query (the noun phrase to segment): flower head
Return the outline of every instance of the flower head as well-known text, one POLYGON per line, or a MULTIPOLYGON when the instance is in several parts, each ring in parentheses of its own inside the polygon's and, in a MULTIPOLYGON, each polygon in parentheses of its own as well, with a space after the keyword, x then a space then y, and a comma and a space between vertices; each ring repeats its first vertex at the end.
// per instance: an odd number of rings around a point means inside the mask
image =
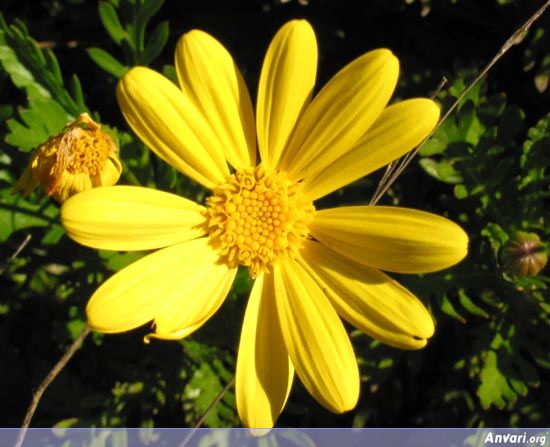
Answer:
POLYGON ((33 151, 30 162, 14 187, 14 192, 20 191, 27 196, 37 185, 41 186, 46 194, 53 196, 57 201, 62 202, 76 193, 99 186, 112 186, 118 181, 122 169, 118 156, 118 148, 110 136, 102 129, 100 125, 92 120, 87 113, 83 113, 74 121, 70 123, 58 134, 53 136, 33 151))
POLYGON ((245 426, 271 428, 285 405, 295 373, 320 404, 338 413, 355 407, 360 385, 358 366, 342 318, 384 343, 406 349, 422 348, 435 329, 430 315, 417 298, 382 271, 410 273, 428 272, 452 266, 467 254, 467 236, 459 226, 437 215, 398 207, 362 206, 317 210, 314 201, 383 166, 407 152, 427 136, 439 119, 439 109, 430 99, 413 99, 387 106, 398 77, 398 61, 388 49, 369 52, 347 65, 312 99, 317 62, 315 33, 306 21, 292 21, 283 26, 270 44, 260 75, 255 121, 249 94, 232 57, 218 41, 202 31, 191 31, 180 38, 175 55, 179 87, 154 71, 141 67, 132 68, 119 82, 117 95, 123 114, 134 131, 158 156, 212 191, 204 206, 178 196, 150 189, 120 186, 89 191, 68 200, 62 208, 62 221, 72 239, 93 247, 118 250, 160 249, 114 275, 97 289, 86 308, 90 327, 103 332, 121 332, 153 321, 154 331, 149 337, 179 339, 195 331, 220 307, 231 286, 239 265, 247 267, 255 281, 246 308, 239 347, 236 377, 237 408, 245 426))

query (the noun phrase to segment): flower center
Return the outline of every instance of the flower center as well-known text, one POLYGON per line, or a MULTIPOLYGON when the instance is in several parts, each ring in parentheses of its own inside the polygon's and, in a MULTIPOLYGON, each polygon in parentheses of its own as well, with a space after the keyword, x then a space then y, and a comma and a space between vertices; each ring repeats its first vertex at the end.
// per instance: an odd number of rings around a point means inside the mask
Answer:
POLYGON ((314 211, 313 203, 302 200, 299 185, 286 179, 284 174, 268 172, 261 166, 236 172, 231 175, 226 182, 214 189, 213 194, 207 200, 209 220, 208 225, 212 244, 219 250, 223 258, 230 266, 242 265, 247 266, 253 278, 262 272, 269 271, 270 267, 282 253, 295 253, 301 246, 302 240, 309 235, 307 225, 314 211))
POLYGON ((71 123, 63 134, 59 135, 60 139, 57 143, 58 145, 58 156, 62 159, 61 163, 70 174, 85 173, 93 176, 99 174, 107 159, 116 151, 116 147, 110 136, 102 130, 100 125, 99 125, 89 118, 87 114, 81 114, 75 122, 71 123))

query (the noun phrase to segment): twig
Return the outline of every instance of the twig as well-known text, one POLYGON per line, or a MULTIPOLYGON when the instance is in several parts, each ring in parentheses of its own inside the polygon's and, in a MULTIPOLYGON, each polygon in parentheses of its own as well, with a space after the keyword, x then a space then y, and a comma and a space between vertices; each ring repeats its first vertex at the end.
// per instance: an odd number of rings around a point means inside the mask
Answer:
POLYGON ((36 410, 42 396, 45 391, 66 365, 80 347, 85 339, 90 333, 90 329, 87 325, 85 328, 75 341, 72 343, 58 362, 47 375, 43 381, 39 386, 33 395, 31 403, 27 410, 15 447, 20 447, 22 446, 33 416, 36 410))
POLYGON ((221 400, 229 390, 235 383, 235 378, 234 376, 218 394, 195 425, 192 430, 182 442, 179 447, 185 447, 195 433, 198 428, 200 428, 210 413, 213 409, 221 400))
MULTIPOLYGON (((385 174, 382 179, 370 202, 371 205, 375 205, 408 165, 431 136, 438 130, 441 125, 451 114, 458 106, 471 89, 475 86, 504 55, 513 46, 521 42, 525 34, 531 26, 545 11, 550 5, 550 0, 547 0, 531 17, 508 38, 488 64, 482 70, 476 77, 461 93, 434 128, 422 142, 412 151, 403 158, 398 167, 392 170, 391 176, 385 174)), ((395 166, 395 162, 391 164, 395 166)))
MULTIPOLYGON (((375 191, 372 197, 370 204, 373 205, 383 196, 385 189, 386 185, 391 179, 395 172, 402 168, 402 166, 407 164, 411 161, 407 160, 411 153, 409 153, 399 159, 394 160, 388 164, 382 178, 379 182, 375 191)), ((439 93, 448 81, 444 75, 431 96, 432 99, 435 99, 439 93)))
POLYGON ((17 248, 13 254, 7 259, 5 263, 0 269, 0 275, 2 275, 9 265, 22 251, 27 245, 30 241, 32 237, 30 233, 29 233, 17 248))

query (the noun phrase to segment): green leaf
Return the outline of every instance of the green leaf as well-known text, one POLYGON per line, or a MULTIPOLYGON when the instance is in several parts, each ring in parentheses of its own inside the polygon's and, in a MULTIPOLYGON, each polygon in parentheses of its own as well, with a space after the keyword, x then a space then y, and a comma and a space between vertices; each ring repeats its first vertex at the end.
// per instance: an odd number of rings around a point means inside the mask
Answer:
POLYGON ((450 118, 443 122, 436 132, 420 150, 419 152, 421 156, 430 156, 443 153, 451 142, 458 140, 458 130, 453 118, 450 118))
POLYGON ((42 98, 46 99, 51 97, 50 93, 40 84, 36 80, 33 75, 19 60, 14 50, 5 43, 5 39, 3 39, 4 33, 0 31, 0 63, 5 72, 9 75, 12 82, 17 88, 26 90, 28 98, 42 98))
POLYGON ((507 402, 517 400, 517 394, 510 386, 505 375, 499 370, 497 352, 490 350, 485 352, 484 361, 480 377, 481 382, 477 390, 477 394, 480 399, 480 403, 484 409, 488 409, 493 405, 500 409, 504 409, 507 402))
POLYGON ((509 237, 502 227, 495 223, 488 223, 485 228, 481 230, 481 235, 488 238, 492 248, 495 259, 498 257, 498 254, 501 247, 503 245, 509 240, 509 237))
POLYGON ((111 55, 103 49, 97 48, 88 48, 87 52, 91 59, 101 68, 105 71, 111 74, 117 78, 121 77, 127 72, 128 68, 122 64, 111 55))
POLYGON ((512 388, 518 395, 525 396, 528 394, 528 389, 527 385, 523 381, 513 377, 509 378, 510 385, 512 388))
POLYGON ((484 130, 484 128, 477 116, 475 106, 472 101, 467 101, 462 107, 459 113, 458 120, 458 130, 461 140, 476 146, 484 130))
POLYGON ((467 198, 469 194, 467 189, 465 185, 463 184, 459 184, 454 187, 453 192, 456 198, 460 200, 467 198))
MULTIPOLYGON (((193 403, 194 410, 197 415, 203 415, 222 390, 223 386, 220 380, 219 373, 211 364, 204 362, 200 366, 194 373, 191 379, 184 390, 185 401, 193 403)), ((232 420, 234 417, 233 410, 227 407, 224 403, 224 398, 213 409, 209 414, 205 421, 206 425, 210 427, 222 427, 227 426, 227 420, 232 420)), ((229 397, 227 393, 225 398, 229 397)))
POLYGON ((105 264, 109 270, 114 271, 118 271, 141 258, 147 253, 143 252, 134 252, 120 253, 108 251, 101 250, 99 253, 101 258, 104 260, 105 264))
POLYGON ((120 44, 123 39, 127 38, 127 34, 121 24, 117 13, 115 8, 110 2, 106 1, 100 1, 98 8, 99 15, 102 23, 104 27, 115 43, 120 44))
POLYGON ((63 78, 59 64, 54 54, 50 49, 43 50, 43 52, 47 66, 49 70, 52 74, 57 82, 61 85, 63 84, 63 78))
POLYGON ((75 75, 73 74, 71 78, 71 82, 70 86, 71 92, 72 95, 75 100, 76 104, 84 110, 86 109, 84 98, 84 96, 79 78, 75 75))
POLYGON ((438 162, 436 160, 429 158, 423 158, 419 160, 419 163, 426 173, 435 178, 446 183, 453 184, 462 183, 463 179, 459 172, 455 169, 449 161, 445 160, 438 162))
POLYGON ((6 122, 9 131, 4 140, 11 145, 18 148, 23 151, 27 152, 43 143, 53 135, 59 133, 71 118, 60 104, 50 98, 46 100, 38 100, 32 101, 29 105, 29 109, 25 109, 19 112, 22 122, 15 119, 10 119, 6 122))
POLYGON ((472 314, 479 316, 483 318, 489 318, 489 314, 483 309, 475 304, 469 297, 463 289, 458 290, 459 301, 463 308, 472 314))
POLYGON ((13 232, 27 228, 38 227, 45 227, 57 223, 57 217, 59 213, 58 207, 48 199, 43 200, 41 204, 30 203, 19 195, 13 194, 10 188, 0 190, 0 243, 5 242, 13 232))
POLYGON ((41 243, 44 245, 56 245, 65 233, 64 229, 61 225, 57 224, 52 224, 42 239, 41 243))
POLYGON ((440 305, 442 311, 446 314, 464 324, 466 323, 466 319, 460 314, 457 311, 446 294, 445 293, 442 297, 442 301, 440 305))
POLYGON ((167 42, 169 35, 169 25, 167 20, 157 25, 157 26, 151 35, 147 43, 143 52, 140 57, 140 63, 144 65, 149 65, 162 51, 167 42))
POLYGON ((446 148, 448 143, 446 139, 443 131, 438 130, 421 148, 419 152, 421 156, 430 156, 442 153, 444 152, 446 148))
POLYGON ((52 97, 69 113, 74 116, 86 111, 86 108, 79 107, 65 88, 59 65, 54 54, 49 50, 42 50, 35 41, 28 34, 28 30, 23 22, 16 19, 13 25, 8 26, 0 12, 0 62, 16 86, 25 90, 30 100, 45 99, 52 97))
POLYGON ((73 341, 77 339, 85 329, 87 325, 86 321, 84 321, 79 319, 75 319, 68 322, 66 326, 71 338, 73 341))
POLYGON ((465 83, 463 78, 459 78, 451 84, 448 89, 449 95, 450 93, 453 97, 458 98, 460 94, 461 94, 465 87, 465 83))
POLYGON ((138 25, 144 28, 149 21, 160 9, 164 3, 164 0, 148 0, 140 6, 138 13, 136 18, 137 18, 138 25))

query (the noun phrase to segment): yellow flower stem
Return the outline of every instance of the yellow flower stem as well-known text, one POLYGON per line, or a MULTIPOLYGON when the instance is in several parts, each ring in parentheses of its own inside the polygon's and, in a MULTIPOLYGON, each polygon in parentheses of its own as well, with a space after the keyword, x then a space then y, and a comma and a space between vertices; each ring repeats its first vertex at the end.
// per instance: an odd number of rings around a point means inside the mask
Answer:
POLYGON ((80 334, 69 347, 59 361, 53 367, 39 386, 33 395, 31 403, 28 408, 16 442, 14 447, 20 447, 22 446, 33 416, 43 394, 53 381, 60 373, 74 355, 90 332, 90 329, 87 325, 80 334))
POLYGON ((442 124, 452 113, 456 109, 463 99, 468 93, 514 45, 519 44, 523 39, 530 26, 541 16, 550 5, 550 0, 547 0, 535 13, 508 38, 491 60, 471 82, 464 89, 439 122, 422 142, 412 151, 407 154, 399 161, 392 162, 391 174, 387 172, 380 182, 370 202, 370 205, 375 205, 397 179, 423 146, 442 124))

